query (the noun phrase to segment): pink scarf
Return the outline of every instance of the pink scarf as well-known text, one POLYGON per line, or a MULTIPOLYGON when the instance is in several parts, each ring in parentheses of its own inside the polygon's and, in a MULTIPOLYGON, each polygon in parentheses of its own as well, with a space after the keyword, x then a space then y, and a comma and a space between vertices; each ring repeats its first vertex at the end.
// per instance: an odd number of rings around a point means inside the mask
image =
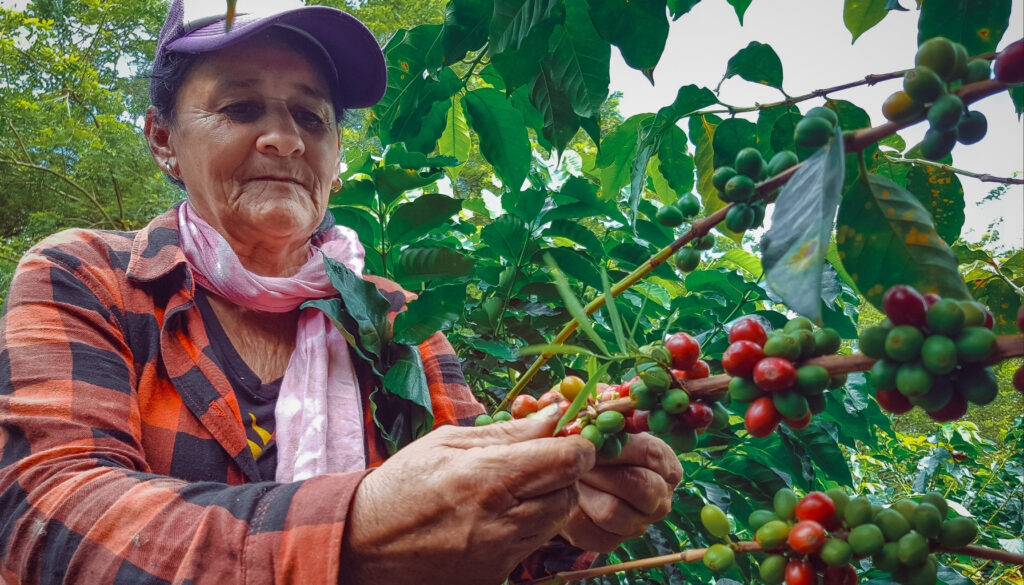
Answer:
MULTIPOLYGON (((277 482, 292 482, 327 473, 365 469, 362 411, 358 384, 346 340, 322 312, 309 308, 302 311, 299 319, 295 349, 287 366, 275 408, 278 459, 276 477, 277 482)), ((186 201, 179 208, 178 217, 181 246, 198 283, 205 288, 243 307, 264 312, 285 312, 293 310, 306 300, 332 296, 337 293, 327 277, 321 252, 358 273, 362 273, 365 252, 354 230, 336 225, 325 234, 319 249, 313 247, 305 265, 292 277, 268 277, 256 275, 246 270, 224 237, 195 213, 186 201)))

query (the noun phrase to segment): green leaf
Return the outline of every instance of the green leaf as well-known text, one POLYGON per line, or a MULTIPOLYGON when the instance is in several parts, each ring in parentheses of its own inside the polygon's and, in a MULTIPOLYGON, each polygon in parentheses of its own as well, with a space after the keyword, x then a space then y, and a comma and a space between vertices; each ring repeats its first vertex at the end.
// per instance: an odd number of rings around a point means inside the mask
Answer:
POLYGON ((372 109, 375 122, 380 131, 390 132, 391 127, 402 111, 414 108, 424 83, 423 72, 436 64, 427 62, 427 58, 438 39, 441 31, 441 25, 422 25, 409 29, 398 30, 383 50, 387 65, 387 88, 384 96, 372 109))
POLYGON ((416 347, 403 344, 391 344, 392 361, 387 366, 382 378, 384 392, 378 391, 372 392, 370 397, 374 419, 384 438, 389 444, 389 450, 397 450, 430 431, 434 420, 429 389, 419 351, 416 347))
MULTIPOLYGON (((648 164, 646 172, 652 184, 653 190, 657 195, 658 200, 664 205, 673 204, 678 200, 679 195, 670 185, 660 169, 661 165, 660 157, 656 154, 648 164)), ((694 171, 691 165, 691 176, 694 171)))
POLYGON ((411 202, 399 205, 391 215, 388 222, 388 235, 392 245, 410 242, 434 229, 446 224, 461 208, 461 201, 447 196, 435 193, 429 193, 420 196, 411 202))
POLYGON ((762 260, 766 274, 766 282, 790 309, 820 324, 822 291, 822 268, 841 195, 844 175, 844 144, 841 132, 837 129, 831 142, 819 150, 802 164, 777 197, 770 228, 762 240, 762 260))
POLYGON ((358 179, 350 178, 342 182, 342 187, 338 193, 331 196, 330 203, 333 206, 355 206, 372 209, 376 200, 376 188, 374 182, 368 178, 362 178, 358 179))
POLYGON ((728 118, 715 128, 713 139, 714 159, 714 167, 727 166, 733 166, 738 152, 744 147, 757 147, 757 127, 753 122, 740 118, 728 118))
POLYGON ((499 54, 509 49, 516 50, 534 27, 551 17, 552 11, 558 4, 558 0, 494 0, 494 10, 490 22, 488 54, 494 55, 499 54))
POLYGON ((505 98, 500 91, 490 88, 480 88, 466 94, 467 112, 473 128, 479 136, 481 153, 487 161, 493 165, 497 173, 508 190, 517 190, 522 186, 529 170, 532 154, 526 126, 522 116, 505 98))
POLYGON ((1024 112, 1024 86, 1017 85, 1019 86, 1009 88, 1008 93, 1014 105, 1014 108, 1019 120, 1024 112))
POLYGON ((394 164, 407 169, 420 170, 424 168, 433 168, 447 166, 458 163, 458 161, 450 157, 444 156, 429 156, 423 152, 415 151, 408 151, 401 143, 389 145, 384 158, 384 164, 389 165, 394 164))
POLYGON ((444 247, 411 247, 403 250, 396 264, 395 277, 401 283, 421 282, 436 279, 449 279, 467 276, 471 271, 474 264, 474 260, 454 250, 444 247))
POLYGON ((548 67, 544 66, 534 80, 531 92, 531 103, 543 114, 544 120, 542 134, 554 147, 560 156, 579 130, 580 124, 579 118, 574 111, 568 95, 553 81, 548 67))
POLYGON ((601 272, 602 285, 602 290, 605 300, 605 306, 609 314, 609 319, 616 341, 619 351, 623 352, 630 348, 631 344, 624 332, 624 327, 617 308, 615 296, 612 293, 612 289, 607 272, 603 269, 601 272))
POLYGON ((581 251, 589 255, 596 260, 601 260, 604 256, 602 243, 592 231, 577 222, 561 219, 563 220, 555 220, 550 223, 549 227, 544 230, 542 235, 549 237, 565 238, 579 244, 582 249, 581 251))
POLYGON ((906 11, 910 10, 901 5, 900 0, 886 0, 885 8, 889 11, 893 10, 902 11, 906 11))
POLYGON ((770 160, 774 154, 782 150, 793 150, 792 143, 792 135, 796 123, 801 117, 799 110, 796 106, 779 106, 771 108, 764 109, 759 112, 756 124, 757 147, 766 161, 770 160), (777 146, 772 140, 776 126, 788 126, 788 140, 777 146))
POLYGON ((748 8, 752 2, 752 0, 727 0, 729 4, 733 6, 741 26, 743 25, 743 21, 745 13, 748 8))
POLYGON ((701 196, 705 215, 710 215, 725 205, 718 196, 717 190, 712 183, 712 178, 715 166, 714 159, 713 137, 718 125, 708 116, 696 116, 690 119, 690 140, 695 144, 695 162, 697 177, 697 191, 701 196))
POLYGON ((540 68, 542 62, 548 57, 550 40, 555 27, 554 21, 545 21, 531 29, 517 49, 508 48, 504 52, 491 56, 492 67, 499 72, 505 88, 509 94, 521 86, 529 84, 540 68))
MULTIPOLYGON (((324 261, 327 274, 334 288, 339 292, 343 306, 343 313, 355 324, 355 329, 348 332, 358 340, 358 348, 376 363, 383 359, 385 346, 390 337, 388 314, 390 307, 390 302, 382 296, 374 284, 363 279, 343 264, 325 256, 324 261)), ((341 322, 345 321, 339 316, 331 316, 341 322)))
POLYGON ((462 340, 472 348, 506 362, 514 362, 518 357, 518 349, 513 345, 503 341, 485 339, 477 337, 467 337, 462 340))
POLYGON ((544 258, 545 262, 551 271, 555 284, 566 308, 573 317, 579 328, 601 351, 605 356, 609 353, 603 340, 597 334, 584 310, 583 306, 573 293, 568 281, 550 254, 546 254, 544 258))
POLYGON ((930 0, 921 4, 918 26, 918 45, 930 38, 937 36, 944 36, 965 46, 969 55, 975 55, 995 51, 1008 26, 1012 5, 1012 0, 990 0, 980 1, 958 0, 930 0))
POLYGON ((530 235, 523 221, 515 216, 506 214, 501 216, 486 226, 481 231, 481 240, 490 247, 495 255, 508 260, 515 264, 519 263, 527 246, 530 235))
POLYGON ((550 39, 550 54, 548 66, 553 82, 567 94, 577 115, 585 118, 597 115, 608 94, 610 81, 610 63, 611 45, 599 36, 589 16, 585 0, 565 0, 566 17, 564 26, 556 27, 550 39))
MULTIPOLYGON (((427 109, 419 108, 415 115, 420 118, 419 129, 415 134, 402 137, 408 150, 419 154, 430 153, 434 151, 437 143, 444 131, 448 112, 451 106, 450 100, 447 96, 442 99, 431 103, 427 109)), ((392 139, 396 139, 396 135, 392 134, 392 139)))
POLYGON ((444 52, 443 65, 450 65, 464 58, 467 52, 479 50, 487 40, 490 23, 494 8, 494 0, 452 0, 446 5, 443 28, 441 34, 441 42, 444 52))
POLYGON ((422 173, 414 169, 407 169, 395 164, 380 166, 373 171, 374 180, 377 191, 385 203, 389 204, 404 192, 431 184, 441 178, 441 171, 422 173))
POLYGON ((642 124, 652 118, 654 114, 639 114, 629 118, 612 130, 602 141, 601 148, 595 161, 595 166, 601 170, 601 195, 604 200, 618 200, 619 191, 630 182, 632 162, 636 155, 642 124))
POLYGON ((398 343, 418 345, 438 331, 449 329, 458 322, 465 308, 466 292, 466 284, 449 284, 430 289, 420 293, 419 298, 409 303, 407 309, 396 316, 393 326, 394 341, 398 343))
POLYGON ((888 13, 887 0, 844 0, 843 20, 846 27, 852 34, 851 44, 855 42, 857 38, 880 22, 888 13))
POLYGON ((555 261, 560 269, 566 274, 583 283, 598 290, 601 288, 600 274, 594 263, 580 252, 574 249, 566 247, 555 247, 546 249, 537 253, 542 253, 545 260, 549 257, 555 261))
POLYGON ((782 63, 775 51, 770 45, 752 41, 748 46, 737 52, 728 62, 725 77, 727 79, 737 75, 748 81, 770 86, 781 90, 783 79, 782 63))
POLYGON ((462 164, 469 159, 472 142, 468 124, 466 118, 462 99, 454 95, 451 99, 451 107, 448 111, 445 128, 438 142, 437 147, 439 154, 457 159, 458 163, 451 165, 446 165, 453 180, 457 178, 462 168, 462 164))
POLYGON ((653 69, 659 62, 668 36, 669 26, 665 0, 587 0, 590 7, 591 18, 597 30, 604 39, 619 48, 621 54, 627 65, 641 71, 653 69))
POLYGON ((840 205, 836 239, 843 265, 856 284, 858 291, 877 307, 881 306, 882 294, 893 284, 907 284, 925 292, 934 291, 945 297, 966 298, 967 291, 958 271, 956 256, 937 233, 929 215, 913 195, 887 179, 870 174, 868 179, 855 182, 846 192, 840 205))
POLYGON ((519 192, 506 192, 502 197, 502 207, 506 212, 515 216, 526 222, 537 222, 547 200, 547 192, 544 190, 527 190, 519 192))
POLYGON ((575 419, 577 415, 587 404, 589 399, 595 395, 596 386, 599 381, 604 380, 608 370, 612 362, 606 362, 599 367, 597 371, 590 376, 587 382, 574 399, 567 410, 562 416, 556 426, 553 432, 553 436, 557 434, 566 424, 575 419))
POLYGON ((687 13, 702 0, 668 0, 668 8, 673 20, 675 20, 687 13))
POLYGON ((542 218, 546 221, 553 221, 557 219, 570 219, 576 221, 583 218, 592 217, 598 217, 611 220, 626 225, 627 221, 624 215, 619 211, 616 201, 603 200, 598 198, 596 189, 589 181, 580 177, 572 177, 563 185, 561 190, 551 198, 558 206, 545 212, 542 218))
POLYGON ((694 180, 695 162, 688 152, 688 144, 685 132, 673 124, 663 138, 659 147, 657 156, 658 162, 657 168, 665 178, 672 189, 679 195, 692 191, 694 187, 694 180))
POLYGON ((821 469, 829 479, 837 482, 841 485, 854 485, 850 470, 843 453, 836 441, 827 433, 823 431, 819 424, 813 423, 802 430, 793 431, 784 425, 779 427, 779 433, 784 443, 794 451, 800 453, 821 469))
POLYGON ((914 166, 908 171, 907 188, 921 203, 929 211, 937 231, 946 243, 952 245, 959 237, 965 221, 965 210, 964 191, 961 183, 956 173, 930 166, 914 166))
MULTIPOLYGON (((969 280, 968 285, 972 297, 988 306, 993 313, 994 319, 994 332, 1001 335, 1018 333, 1016 322, 1017 311, 1024 301, 1016 290, 1014 290, 1004 279, 994 276, 985 280, 969 280)), ((1022 254, 1018 252, 1015 257, 1007 260, 1004 265, 1022 266, 1022 254)))
POLYGON ((381 240, 380 223, 369 213, 362 209, 347 207, 332 207, 331 212, 337 225, 345 226, 354 230, 365 247, 369 249, 376 249, 380 246, 381 240))
POLYGON ((744 271, 754 279, 760 279, 763 273, 763 269, 761 261, 757 256, 741 248, 734 248, 725 252, 719 261, 726 264, 730 264, 744 271))

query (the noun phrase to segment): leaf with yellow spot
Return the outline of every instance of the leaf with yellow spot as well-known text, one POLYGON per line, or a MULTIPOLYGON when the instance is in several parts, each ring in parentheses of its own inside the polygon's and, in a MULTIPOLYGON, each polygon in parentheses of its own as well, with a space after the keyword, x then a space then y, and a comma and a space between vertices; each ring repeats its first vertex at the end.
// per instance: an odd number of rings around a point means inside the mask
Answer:
POLYGON ((844 267, 856 284, 856 288, 876 307, 880 307, 882 294, 893 284, 909 284, 921 290, 936 291, 944 297, 967 298, 967 289, 959 273, 957 259, 950 247, 939 235, 928 212, 913 194, 885 178, 870 174, 867 180, 858 181, 849 187, 840 204, 837 231, 844 236, 836 240, 844 267))
POLYGON ((965 208, 963 188, 955 173, 935 167, 914 167, 908 172, 907 187, 930 213, 937 232, 942 239, 951 245, 958 239, 965 220, 965 208))
POLYGON ((922 3, 918 23, 918 44, 929 38, 943 36, 963 44, 970 55, 977 55, 995 50, 1008 27, 1012 6, 1012 0, 985 0, 981 1, 949 0, 931 0, 922 3))

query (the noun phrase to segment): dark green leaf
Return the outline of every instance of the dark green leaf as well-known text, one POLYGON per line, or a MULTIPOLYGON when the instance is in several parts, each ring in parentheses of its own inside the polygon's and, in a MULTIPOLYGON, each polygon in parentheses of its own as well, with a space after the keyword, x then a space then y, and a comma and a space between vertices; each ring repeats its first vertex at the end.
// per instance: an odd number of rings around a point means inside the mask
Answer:
POLYGON ((494 0, 452 0, 445 8, 445 15, 441 38, 444 54, 443 64, 450 65, 464 58, 467 52, 479 50, 487 40, 489 27, 494 8, 494 0))
POLYGON ((522 185, 528 172, 532 155, 527 130, 521 114, 511 105, 499 91, 491 88, 482 88, 467 93, 465 98, 468 114, 473 128, 479 136, 481 153, 493 166, 507 188, 517 191, 522 185))
POLYGON ((737 52, 728 62, 725 78, 730 78, 737 75, 748 81, 774 87, 781 90, 783 79, 782 63, 775 51, 770 45, 752 41, 748 46, 737 52))
POLYGON ((836 239, 843 265, 856 283, 859 292, 877 307, 881 306, 881 296, 892 284, 908 284, 922 291, 936 291, 942 296, 965 299, 967 292, 958 271, 956 259, 948 245, 938 235, 927 212, 912 194, 888 180, 871 174, 867 180, 859 180, 846 191, 840 205, 836 239))
POLYGON ((548 67, 544 66, 534 80, 531 92, 531 102, 544 116, 543 135, 554 147, 560 155, 579 130, 580 124, 579 118, 573 110, 573 106, 568 95, 553 81, 548 67))
MULTIPOLYGON (((440 36, 441 25, 421 25, 411 29, 398 31, 383 49, 387 64, 388 82, 385 94, 372 110, 378 130, 386 135, 391 132, 391 128, 401 112, 415 109, 425 83, 423 72, 440 64, 427 61, 428 56, 432 54, 432 49, 440 36)), ((384 140, 387 145, 392 140, 384 140)))
POLYGON ((414 134, 403 137, 404 143, 410 151, 420 154, 433 152, 446 127, 447 114, 451 106, 450 95, 439 101, 432 102, 426 110, 419 108, 415 115, 420 117, 419 130, 414 134))
POLYGON ((602 140, 602 144, 594 165, 601 170, 601 195, 603 199, 613 201, 618 199, 620 189, 630 183, 632 164, 637 152, 638 144, 642 136, 643 124, 651 119, 652 114, 640 114, 629 118, 617 127, 602 140))
MULTIPOLYGON (((769 137, 771 150, 776 153, 784 150, 788 150, 796 152, 797 148, 794 139, 794 133, 796 125, 803 117, 795 106, 786 114, 778 117, 772 127, 769 137)), ((759 145, 759 148, 764 152, 764 147, 759 145)), ((759 128, 759 138, 760 136, 760 126, 759 128)))
POLYGON ((468 275, 472 269, 474 260, 454 250, 444 247, 411 247, 402 251, 396 265, 395 276, 401 283, 420 282, 436 279, 447 279, 463 277, 468 275))
POLYGON ((572 177, 563 185, 561 190, 552 197, 557 206, 545 212, 543 218, 547 221, 552 221, 558 219, 567 219, 578 220, 583 218, 596 216, 613 220, 626 226, 627 220, 618 209, 615 200, 608 201, 598 198, 596 190, 590 182, 580 177, 572 177))
POLYGON ((394 164, 406 169, 419 170, 428 167, 434 168, 450 166, 459 163, 458 159, 448 156, 430 156, 418 151, 409 152, 404 148, 402 144, 394 144, 389 146, 384 158, 384 164, 389 165, 394 164))
POLYGON ((549 237, 566 238, 580 245, 581 251, 587 254, 596 260, 603 259, 603 247, 600 240, 595 236, 593 232, 577 222, 566 220, 556 220, 551 222, 550 226, 544 230, 543 235, 549 237))
POLYGON ((520 87, 529 84, 538 71, 542 62, 548 57, 550 39, 556 25, 551 21, 546 21, 532 28, 517 49, 508 48, 504 52, 492 56, 491 60, 494 68, 500 73, 506 89, 511 92, 520 87))
POLYGON ((553 9, 558 5, 558 0, 495 0, 493 13, 490 24, 489 41, 489 54, 494 55, 499 54, 509 49, 516 50, 534 27, 551 17, 553 9))
POLYGON ((566 19, 564 27, 556 27, 550 39, 549 71, 553 82, 568 95, 576 114, 584 118, 598 114, 601 106, 607 97, 610 80, 609 70, 611 49, 610 44, 599 36, 589 16, 585 0, 565 0, 566 19))
POLYGON ((1009 89, 1008 92, 1012 101, 1019 120, 1024 112, 1024 86, 1019 85, 1009 89))
POLYGON ((573 317, 581 331, 606 355, 608 354, 607 348, 603 341, 594 330, 589 317, 584 310, 583 306, 571 290, 568 280, 559 268, 554 259, 553 255, 546 254, 544 260, 550 270, 556 286, 566 308, 573 317))
MULTIPOLYGON (((325 256, 324 261, 327 274, 334 288, 339 292, 343 306, 343 313, 354 322, 356 329, 348 332, 358 340, 358 346, 367 357, 378 363, 384 358, 384 348, 390 337, 390 325, 388 319, 390 302, 382 296, 375 285, 363 279, 343 264, 325 256)), ((337 315, 331 317, 343 321, 337 315)))
POLYGON ((845 25, 852 35, 852 42, 856 41, 859 36, 879 23, 888 13, 887 0, 845 0, 844 4, 843 19, 845 25))
POLYGON ((669 24, 665 0, 587 0, 590 7, 591 18, 597 30, 604 39, 618 47, 627 65, 640 71, 652 69, 658 64, 665 46, 669 30, 669 24))
POLYGON ((519 192, 507 192, 502 197, 502 207, 505 211, 518 217, 525 222, 535 222, 539 217, 547 199, 547 192, 543 190, 528 190, 519 192))
POLYGON ((667 181, 670 187, 680 195, 693 190, 695 165, 694 159, 688 154, 688 141, 685 133, 673 123, 663 138, 658 150, 658 168, 667 181))
POLYGON ((795 431, 780 426, 780 434, 789 439, 789 445, 798 445, 803 450, 813 463, 823 471, 828 479, 837 482, 841 485, 854 485, 850 470, 843 453, 835 440, 823 430, 820 424, 813 423, 804 429, 795 431))
POLYGON ((506 342, 495 340, 491 340, 475 337, 464 338, 464 342, 471 347, 488 355, 498 358, 503 361, 512 362, 516 360, 518 356, 518 351, 516 347, 506 342))
POLYGON ((797 121, 801 118, 799 109, 794 106, 780 106, 761 110, 756 123, 757 146, 766 162, 776 153, 782 150, 793 150, 792 143, 793 130, 797 121), (788 139, 777 147, 773 139, 776 126, 788 128, 788 139))
POLYGON ((378 248, 381 243, 380 223, 367 212, 358 208, 332 207, 331 211, 337 225, 345 226, 354 230, 365 247, 372 249, 378 248))
POLYGON ((962 43, 970 56, 995 51, 1008 26, 1013 0, 990 0, 980 1, 958 0, 930 0, 921 4, 920 15, 918 23, 918 45, 931 37, 944 36, 953 41, 962 43))
POLYGON ((388 224, 388 236, 392 245, 410 242, 432 230, 448 223, 451 217, 461 209, 461 201, 436 193, 428 193, 421 196, 409 203, 405 203, 397 207, 390 217, 388 224))
POLYGON ((431 184, 441 178, 442 174, 440 171, 423 173, 410 169, 403 168, 398 165, 385 165, 374 170, 373 175, 377 191, 385 203, 389 204, 404 192, 431 184))
POLYGON ((951 246, 959 237, 965 221, 964 208, 964 191, 960 181, 956 174, 946 170, 930 166, 914 166, 908 171, 907 188, 930 213, 938 234, 951 246))
POLYGON ((520 261, 526 248, 530 234, 522 220, 507 214, 501 216, 481 230, 481 240, 498 256, 506 259, 517 265, 520 261))
POLYGON ((834 220, 841 196, 844 172, 844 145, 841 133, 837 130, 832 141, 804 162, 783 189, 776 200, 770 228, 762 239, 762 259, 768 284, 790 309, 816 322, 821 322, 822 271, 834 220))
POLYGON ((673 20, 677 19, 688 12, 702 0, 668 0, 668 8, 673 20))
POLYGON ((383 378, 384 395, 377 391, 373 392, 370 398, 373 405, 373 416, 390 447, 396 450, 430 431, 433 425, 433 417, 430 394, 418 348, 403 344, 392 344, 390 348, 392 362, 387 365, 383 378))
POLYGON ((332 195, 329 203, 333 206, 355 206, 373 209, 376 198, 376 189, 373 181, 368 179, 349 179, 343 181, 341 190, 336 194, 332 195))
POLYGON ((740 25, 743 25, 743 21, 745 13, 748 8, 752 2, 752 0, 727 0, 729 4, 733 6, 739 21, 740 25))
POLYGON ((937 447, 932 453, 921 460, 918 464, 918 473, 914 479, 913 484, 914 491, 921 493, 929 491, 931 480, 939 466, 952 461, 952 457, 949 451, 943 447, 937 447))
POLYGON ((757 147, 757 127, 753 122, 740 118, 731 118, 724 121, 715 128, 712 141, 714 153, 714 167, 727 166, 733 166, 736 155, 743 147, 757 147))
POLYGON ((417 299, 409 303, 407 309, 396 316, 393 326, 395 342, 416 345, 422 343, 435 332, 449 329, 458 321, 465 307, 466 284, 449 284, 426 290, 417 299))
POLYGON ((885 5, 886 10, 908 11, 909 9, 905 8, 901 5, 900 0, 886 0, 886 7, 885 5))
MULTIPOLYGON (((990 308, 993 313, 995 322, 994 331, 998 334, 1010 334, 1017 333, 1016 320, 1017 311, 1024 299, 1002 278, 994 277, 983 280, 968 280, 968 287, 973 298, 983 303, 990 308)), ((1004 266, 1024 266, 1022 255, 1019 251, 1014 257, 1005 261, 1004 266)))
MULTIPOLYGON (((557 247, 540 250, 538 254, 543 253, 545 260, 549 255, 564 273, 585 284, 598 290, 601 289, 600 273, 592 261, 580 252, 569 247, 557 247)), ((542 261, 542 258, 534 258, 535 261, 542 261)))

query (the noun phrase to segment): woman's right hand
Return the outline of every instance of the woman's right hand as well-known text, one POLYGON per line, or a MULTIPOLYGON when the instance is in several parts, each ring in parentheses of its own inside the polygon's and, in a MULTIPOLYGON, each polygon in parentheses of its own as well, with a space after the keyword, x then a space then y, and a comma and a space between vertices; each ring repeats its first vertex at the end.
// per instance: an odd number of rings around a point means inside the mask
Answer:
POLYGON ((561 531, 578 501, 577 480, 595 465, 595 451, 591 443, 577 436, 555 438, 551 436, 560 413, 555 409, 534 417, 480 427, 441 427, 407 446, 365 477, 355 494, 342 545, 340 583, 414 583, 418 585, 433 583, 479 585, 502 583, 516 564, 561 531))

